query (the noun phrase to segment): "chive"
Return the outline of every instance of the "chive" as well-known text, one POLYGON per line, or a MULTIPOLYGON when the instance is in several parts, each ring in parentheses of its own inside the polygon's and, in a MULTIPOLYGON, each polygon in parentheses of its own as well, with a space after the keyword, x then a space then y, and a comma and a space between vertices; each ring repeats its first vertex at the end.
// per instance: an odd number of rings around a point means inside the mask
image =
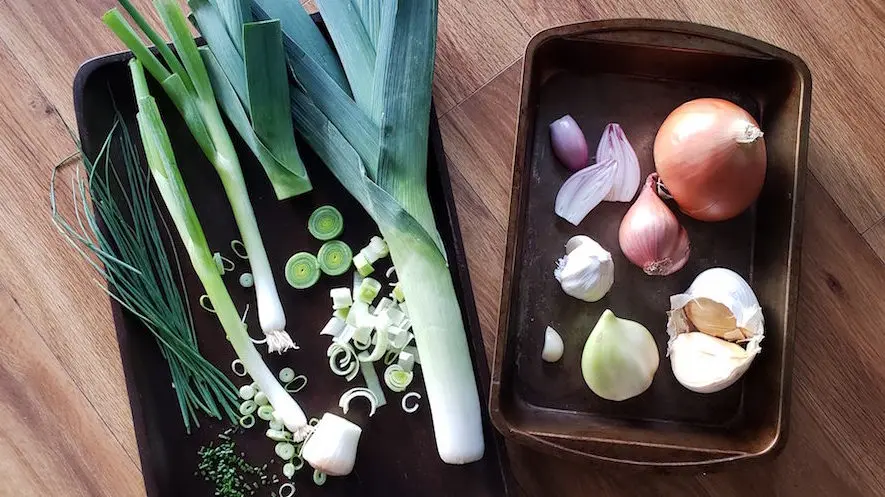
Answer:
POLYGON ((325 205, 316 209, 311 215, 308 221, 308 230, 314 237, 320 240, 330 240, 340 235, 343 230, 343 218, 341 214, 335 207, 329 205, 325 205))
POLYGON ((350 267, 352 260, 352 253, 350 247, 340 240, 332 240, 323 244, 318 252, 317 257, 320 270, 326 274, 332 276, 337 276, 346 272, 350 267))
POLYGON ((318 281, 320 273, 317 258, 311 254, 306 252, 299 252, 290 257, 285 266, 285 274, 287 282, 294 288, 299 289, 305 289, 311 287, 318 281))

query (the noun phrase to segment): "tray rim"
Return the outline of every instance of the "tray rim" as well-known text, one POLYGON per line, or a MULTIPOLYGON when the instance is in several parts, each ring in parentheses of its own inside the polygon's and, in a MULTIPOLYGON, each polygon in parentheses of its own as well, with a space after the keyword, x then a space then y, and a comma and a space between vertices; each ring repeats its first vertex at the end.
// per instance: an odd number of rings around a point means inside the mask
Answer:
MULTIPOLYGON (((452 238, 452 244, 447 248, 454 257, 448 261, 456 287, 460 286, 460 297, 465 317, 471 360, 481 396, 490 391, 491 375, 472 287, 448 166, 435 105, 431 103, 429 133, 430 159, 434 159, 438 170, 436 175, 441 189, 445 210, 443 216, 437 215, 437 224, 443 222, 452 238)), ((115 299, 109 297, 112 316, 135 434, 141 471, 147 497, 161 497, 156 470, 146 455, 150 451, 139 391, 135 385, 134 371, 129 367, 128 332, 125 326, 125 311, 115 299)), ((122 50, 92 57, 82 62, 78 67, 73 80, 72 91, 79 143, 86 143, 85 114, 82 95, 88 80, 96 71, 106 66, 127 61, 133 57, 132 51, 122 50)), ((493 449, 498 461, 503 497, 511 496, 516 486, 503 438, 493 426, 487 404, 481 402, 484 431, 489 428, 493 446, 486 446, 486 453, 493 449)), ((319 24, 323 22, 317 13, 311 17, 319 24)), ((202 44, 202 37, 197 37, 195 41, 202 44)))
MULTIPOLYGON (((548 28, 538 32, 527 42, 522 67, 518 118, 514 151, 512 185, 500 307, 492 369, 492 384, 489 396, 489 409, 493 425, 506 438, 540 451, 557 456, 583 460, 643 467, 684 468, 695 470, 711 469, 745 460, 774 457, 782 450, 789 432, 789 417, 796 319, 804 214, 803 208, 807 170, 812 76, 807 64, 795 54, 753 37, 713 26, 685 21, 643 18, 620 18, 571 23, 548 28), (544 44, 552 39, 620 31, 662 32, 700 37, 787 62, 798 76, 800 89, 797 143, 794 166, 796 172, 792 187, 792 199, 787 268, 787 292, 782 363, 779 380, 781 396, 778 407, 777 430, 770 444, 754 453, 721 450, 677 448, 687 454, 729 453, 734 455, 715 457, 697 461, 665 461, 635 460, 613 457, 565 446, 513 426, 501 407, 501 389, 506 349, 516 255, 518 218, 525 187, 523 179, 526 145, 525 135, 530 124, 528 120, 528 89, 536 52, 544 44)), ((579 442, 592 445, 614 445, 636 447, 644 449, 672 449, 665 444, 634 442, 589 437, 579 442)), ((577 440, 566 436, 546 434, 551 439, 577 440)))

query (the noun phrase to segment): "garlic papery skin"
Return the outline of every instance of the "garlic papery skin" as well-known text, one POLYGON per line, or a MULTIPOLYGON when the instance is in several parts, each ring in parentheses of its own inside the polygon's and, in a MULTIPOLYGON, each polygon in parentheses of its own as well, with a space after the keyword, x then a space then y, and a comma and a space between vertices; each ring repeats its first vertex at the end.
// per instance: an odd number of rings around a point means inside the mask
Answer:
POLYGON ((602 314, 589 336, 582 352, 581 365, 583 378, 590 389, 597 395, 607 400, 621 401, 637 396, 649 388, 659 365, 658 348, 650 332, 643 326, 636 322, 619 318, 607 309, 602 314))
POLYGON ((330 413, 325 413, 315 428, 314 431, 303 447, 302 456, 314 469, 331 476, 343 476, 349 474, 354 467, 358 444, 362 429, 357 425, 345 419, 330 413))
POLYGON ((580 235, 570 239, 566 245, 566 255, 558 260, 554 275, 561 285, 564 292, 573 297, 589 302, 599 301, 610 289, 614 282, 614 264, 610 253, 593 240, 586 236, 580 235))
POLYGON ((761 341, 764 331, 764 321, 761 308, 757 298, 749 284, 738 274, 726 268, 711 268, 698 275, 685 293, 671 296, 671 307, 667 327, 671 340, 679 334, 695 330, 723 339, 736 342, 761 341))
POLYGON ((749 343, 746 349, 736 344, 699 332, 680 333, 669 344, 668 352, 673 373, 680 384, 692 391, 700 393, 713 393, 724 389, 736 382, 747 370, 755 357, 760 352, 759 341, 755 339, 749 343))
POLYGON ((554 328, 547 326, 545 333, 545 337, 541 357, 543 361, 552 363, 560 360, 564 351, 564 343, 559 333, 554 328))
POLYGON ((632 263, 641 268, 646 274, 654 276, 665 276, 676 272, 686 264, 690 253, 690 244, 686 230, 681 226, 673 213, 657 195, 657 174, 653 173, 648 176, 639 196, 623 218, 619 230, 619 244, 623 253, 632 263))

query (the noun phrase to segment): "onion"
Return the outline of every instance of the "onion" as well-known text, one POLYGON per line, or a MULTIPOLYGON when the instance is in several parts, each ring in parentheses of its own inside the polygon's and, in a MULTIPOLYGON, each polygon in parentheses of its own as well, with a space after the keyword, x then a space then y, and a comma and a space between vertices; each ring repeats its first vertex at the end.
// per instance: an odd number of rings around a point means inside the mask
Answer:
POLYGON ((749 207, 759 195, 764 181, 766 165, 766 152, 763 134, 754 118, 742 108, 723 99, 703 98, 683 103, 669 115, 657 133, 654 146, 654 156, 656 168, 662 181, 682 211, 693 218, 704 221, 719 221, 735 217, 749 207))
POLYGON ((574 119, 570 115, 566 115, 551 123, 549 127, 550 131, 552 149, 554 154, 561 163, 573 171, 579 170, 587 166, 589 154, 588 147, 584 135, 582 131, 574 119))

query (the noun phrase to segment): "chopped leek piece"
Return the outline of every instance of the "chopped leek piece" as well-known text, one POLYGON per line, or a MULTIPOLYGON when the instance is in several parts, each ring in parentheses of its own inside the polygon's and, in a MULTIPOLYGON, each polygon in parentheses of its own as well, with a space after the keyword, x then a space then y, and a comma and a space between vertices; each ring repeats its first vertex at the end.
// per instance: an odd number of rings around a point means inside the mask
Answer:
POLYGON ((410 392, 405 394, 402 398, 401 405, 403 410, 407 413, 413 413, 418 410, 419 405, 417 401, 421 399, 421 395, 416 392, 410 392), (411 398, 415 398, 416 401, 414 405, 410 406, 407 406, 407 401, 411 398))
POLYGON ((359 354, 358 359, 363 362, 373 362, 383 358, 388 346, 388 334, 386 330, 379 329, 374 335, 376 338, 374 347, 371 353, 363 352, 359 354))
POLYGON ((395 326, 401 327, 406 319, 405 314, 400 310, 398 306, 389 306, 386 311, 386 314, 389 319, 390 323, 395 326))
POLYGON ((415 364, 421 364, 420 354, 419 356, 417 347, 411 346, 407 346, 403 348, 403 351, 411 354, 413 355, 415 364))
POLYGON ((366 350, 371 346, 372 338, 372 334, 373 328, 368 326, 361 327, 357 327, 353 335, 352 339, 354 348, 361 350, 366 350))
POLYGON ((295 373, 293 369, 289 367, 284 367, 278 374, 279 379, 283 383, 287 383, 292 381, 295 377, 295 373))
POLYGON ((318 252, 317 257, 320 269, 326 274, 332 276, 337 276, 346 272, 350 267, 352 260, 352 253, 350 247, 340 240, 332 240, 323 244, 318 252))
POLYGON ((341 287, 343 288, 335 288, 330 291, 330 296, 333 302, 332 308, 336 310, 351 307, 353 300, 350 289, 341 287))
POLYGON ((333 316, 325 326, 319 335, 326 335, 331 336, 334 338, 340 336, 346 327, 346 322, 338 317, 333 316))
POLYGON ((368 304, 371 304, 379 293, 382 286, 380 282, 372 278, 366 277, 361 284, 358 293, 358 299, 368 304))
POLYGON ((414 374, 412 371, 407 371, 397 364, 393 364, 386 368, 384 375, 384 380, 387 387, 394 392, 402 392, 411 384, 414 374))
POLYGON ((402 287, 400 283, 397 283, 394 287, 391 295, 400 303, 404 303, 405 299, 405 296, 403 292, 402 287))
POLYGON ((267 421, 271 421, 273 418, 273 407, 269 405, 262 405, 257 410, 257 414, 260 419, 267 421))
POLYGON ((385 275, 389 280, 395 272, 395 268, 394 266, 390 266, 385 273, 385 275))
POLYGON ((349 314, 350 308, 351 307, 348 307, 344 308, 337 309, 333 312, 333 316, 338 318, 342 320, 346 320, 349 314))
POLYGON ((325 205, 316 209, 311 215, 308 221, 308 231, 316 238, 323 241, 334 239, 342 233, 343 229, 343 218, 340 212, 334 207, 330 205, 325 205))
POLYGON ((280 497, 295 497, 295 486, 290 481, 281 485, 276 494, 280 497))
POLYGON ((255 401, 251 400, 247 400, 242 402, 239 408, 239 412, 243 415, 248 415, 254 413, 258 406, 255 401))
MULTIPOLYGON (((403 301, 402 300, 399 304, 399 308, 407 318, 410 318, 410 316, 407 304, 403 301)), ((405 328, 408 329, 408 328, 409 327, 405 328)))
POLYGON ((403 349, 408 343, 412 339, 411 334, 402 328, 398 326, 389 326, 388 331, 389 337, 392 347, 396 349, 403 349))
POLYGON ((361 251, 370 263, 374 263, 378 260, 385 257, 390 253, 387 245, 381 237, 374 236, 366 247, 364 247, 361 251))
POLYGON ((318 470, 315 470, 313 474, 313 479, 314 483, 318 486, 322 486, 326 481, 327 477, 326 473, 324 473, 318 470))
POLYGON ((308 380, 305 375, 297 375, 292 381, 285 384, 284 387, 288 393, 297 393, 307 386, 308 380), (296 386, 290 386, 293 384, 299 384, 296 386))
POLYGON ((355 378, 359 371, 359 367, 356 353, 350 345, 345 343, 343 344, 333 342, 327 350, 327 355, 329 358, 329 366, 333 373, 339 376, 344 376, 347 381, 351 381, 355 378))
POLYGON ((254 284, 254 278, 251 272, 243 272, 239 277, 238 281, 241 286, 245 288, 251 288, 254 284))
POLYGON ((337 343, 344 344, 348 343, 351 339, 356 331, 357 327, 347 324, 342 332, 339 336, 333 338, 333 342, 337 343))
POLYGON ((343 410, 344 414, 347 414, 350 408, 350 401, 357 397, 362 397, 368 399, 370 406, 370 410, 369 417, 373 416, 379 406, 379 402, 378 398, 374 392, 368 388, 364 387, 355 387, 343 393, 339 401, 339 407, 343 410))
POLYGON ((359 274, 363 276, 367 276, 373 272, 374 268, 368 260, 365 254, 361 250, 361 252, 353 256, 353 263, 359 274))
POLYGON ((351 307, 346 320, 347 324, 356 327, 374 327, 374 317, 369 309, 369 304, 357 299, 351 307))
POLYGON ((299 289, 303 289, 311 287, 318 281, 320 273, 317 258, 311 254, 306 252, 299 252, 290 257, 285 266, 285 274, 287 282, 294 288, 299 289))
POLYGON ((412 371, 415 363, 415 359, 414 355, 408 352, 403 351, 399 353, 398 357, 397 364, 402 370, 407 371, 412 371))
POLYGON ((386 297, 382 297, 378 304, 373 312, 376 316, 383 315, 387 315, 382 313, 394 302, 390 298, 386 297))
POLYGON ((377 405, 380 407, 386 405, 386 398, 377 374, 374 367, 374 363, 370 362, 360 362, 359 367, 365 381, 367 388, 374 394, 377 399, 377 405))
POLYGON ((275 447, 275 454, 283 460, 288 460, 292 459, 295 455, 295 446, 288 442, 278 442, 275 447))
POLYGON ((239 425, 243 428, 248 429, 254 426, 255 422, 255 417, 251 414, 240 417, 239 421, 239 425))
POLYGON ((258 406, 262 406, 267 405, 269 404, 269 400, 264 392, 260 391, 255 394, 254 401, 258 406))

